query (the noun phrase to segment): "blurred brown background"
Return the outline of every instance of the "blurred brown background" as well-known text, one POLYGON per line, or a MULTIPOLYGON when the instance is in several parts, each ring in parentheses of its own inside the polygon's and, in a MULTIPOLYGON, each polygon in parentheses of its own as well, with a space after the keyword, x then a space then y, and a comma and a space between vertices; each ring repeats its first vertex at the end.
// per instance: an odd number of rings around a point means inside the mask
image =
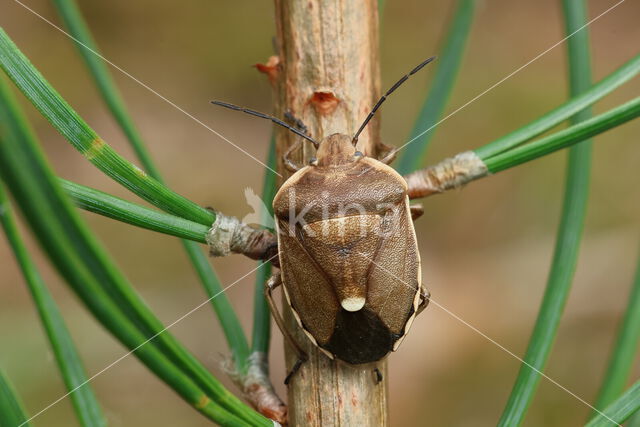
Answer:
MULTIPOLYGON (((560 211, 565 153, 559 153, 472 184, 463 190, 425 200, 426 215, 416 222, 426 281, 436 301, 518 355, 523 355, 545 285, 560 211)), ((197 0, 183 3, 115 0, 104 2, 83 0, 80 4, 105 56, 260 159, 265 158, 270 130, 269 123, 240 114, 229 114, 207 104, 213 97, 270 112, 271 94, 268 82, 251 65, 265 60, 272 53, 273 11, 272 2, 197 0)), ((588 401, 593 401, 627 297, 638 252, 640 213, 638 185, 640 178, 639 120, 599 137, 595 146, 590 204, 577 275, 546 374, 588 401)), ((491 426, 497 422, 519 367, 518 361, 434 305, 418 318, 402 348, 390 357, 391 419, 394 426, 491 426)), ((242 193, 246 186, 260 192, 263 170, 261 166, 122 74, 113 72, 144 138, 173 188, 190 199, 240 217, 250 212, 242 193)), ((564 37, 558 0, 535 1, 480 1, 465 60, 447 111, 454 110, 564 37)), ((482 145, 542 114, 567 99, 564 43, 439 126, 428 154, 431 161, 482 145)), ((206 298, 177 240, 89 214, 83 214, 142 295, 165 323, 171 322, 206 298)), ((66 392, 28 294, 5 240, 0 239, 0 365, 8 372, 32 415, 66 392)), ((7 0, 0 7, 0 24, 50 81, 104 139, 131 160, 134 156, 101 102, 70 40, 15 2, 7 0)), ((207 425, 206 421, 178 398, 131 356, 92 381, 112 426, 159 425, 207 425)), ((449 1, 388 0, 381 31, 383 87, 389 85, 423 58, 438 53, 438 41, 452 10, 449 1)), ((31 245, 79 346, 89 373, 96 373, 126 351, 99 326, 55 274, 30 239, 31 245)), ((640 4, 629 0, 591 26, 595 79, 601 78, 638 53, 640 4)), ((23 103, 55 167, 61 176, 125 197, 132 197, 88 163, 30 107, 23 103)), ((209 306, 205 306, 171 329, 220 378, 233 388, 218 365, 229 353, 209 306)), ((410 82, 382 108, 384 142, 398 146, 406 141, 434 69, 430 69, 410 82)), ((527 426, 565 426, 582 424, 590 410, 569 394, 543 379, 526 421, 527 426)), ((227 292, 246 326, 250 329, 254 278, 250 275, 227 292)), ((225 285, 233 282, 255 266, 249 259, 234 256, 212 261, 225 285)), ((77 424, 68 398, 35 419, 35 425, 64 426, 77 424)), ((606 110, 640 93, 640 83, 637 79, 596 105, 595 111, 606 110)), ((271 356, 274 380, 283 394, 282 337, 275 330, 271 356)), ((48 1, 28 0, 26 4, 56 23, 60 22, 48 1)), ((591 18, 613 5, 614 1, 590 1, 591 18)), ((640 376, 637 362, 633 378, 640 376)))

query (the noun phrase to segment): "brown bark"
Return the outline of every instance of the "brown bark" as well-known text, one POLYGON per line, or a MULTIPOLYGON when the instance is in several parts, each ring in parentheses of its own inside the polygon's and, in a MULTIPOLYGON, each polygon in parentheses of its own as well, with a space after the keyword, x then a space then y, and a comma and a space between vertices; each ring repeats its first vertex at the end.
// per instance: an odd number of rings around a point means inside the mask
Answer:
MULTIPOLYGON (((277 70, 266 70, 275 83, 277 95, 276 115, 283 118, 285 112, 290 112, 307 126, 310 135, 317 140, 334 133, 353 135, 380 95, 377 1, 373 0, 348 1, 344 0, 276 0, 277 45, 279 61, 269 61, 277 65, 277 70)), ((292 379, 288 388, 289 420, 291 426, 332 426, 336 425, 361 426, 387 426, 387 402, 386 363, 356 367, 333 361, 316 349, 298 327, 285 303, 284 314, 287 322, 298 342, 309 355, 309 359, 292 379), (379 368, 385 378, 377 385, 373 371, 375 367, 379 368)), ((383 147, 379 138, 379 120, 375 118, 359 138, 358 149, 367 155, 376 157, 383 147)), ((285 130, 277 129, 278 170, 286 178, 290 174, 283 168, 282 155, 296 140, 296 136, 285 130)), ((315 153, 313 146, 305 142, 303 148, 294 152, 291 158, 304 165, 315 153)), ((297 358, 286 343, 286 368, 291 369, 297 358)))

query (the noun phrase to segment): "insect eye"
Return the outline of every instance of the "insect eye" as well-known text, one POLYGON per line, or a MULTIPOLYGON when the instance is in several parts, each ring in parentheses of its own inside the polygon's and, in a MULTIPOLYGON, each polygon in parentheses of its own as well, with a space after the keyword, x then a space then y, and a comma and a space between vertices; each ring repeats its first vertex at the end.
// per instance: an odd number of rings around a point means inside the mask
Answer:
POLYGON ((354 154, 355 159, 356 158, 360 158, 364 157, 364 154, 362 152, 358 151, 357 150, 354 154))

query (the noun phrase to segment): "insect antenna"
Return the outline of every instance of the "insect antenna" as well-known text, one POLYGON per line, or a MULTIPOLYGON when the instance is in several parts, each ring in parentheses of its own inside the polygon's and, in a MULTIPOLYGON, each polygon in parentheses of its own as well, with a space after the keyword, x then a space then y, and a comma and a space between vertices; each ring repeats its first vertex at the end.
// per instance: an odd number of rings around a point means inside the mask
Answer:
POLYGON ((378 101, 373 108, 358 130, 354 136, 352 140, 353 145, 355 146, 358 140, 359 135, 364 129, 375 114, 381 105, 387 98, 394 91, 414 74, 416 73, 429 63, 437 58, 434 56, 427 59, 421 63, 395 83, 378 101))
POLYGON ((242 107, 232 104, 214 100, 210 102, 215 105, 242 112, 258 117, 270 120, 274 123, 286 128, 296 134, 304 138, 313 143, 314 146, 317 150, 319 143, 312 138, 301 131, 279 119, 275 117, 253 110, 242 107))

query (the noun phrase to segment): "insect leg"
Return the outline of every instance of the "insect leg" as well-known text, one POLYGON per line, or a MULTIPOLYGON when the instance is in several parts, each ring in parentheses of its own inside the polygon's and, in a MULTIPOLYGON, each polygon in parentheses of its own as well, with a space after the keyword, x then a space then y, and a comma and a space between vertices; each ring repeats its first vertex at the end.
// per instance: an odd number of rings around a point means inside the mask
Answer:
POLYGON ((273 298, 272 292, 283 283, 279 272, 272 276, 265 284, 265 294, 275 321, 282 333, 285 339, 291 346, 297 354, 297 360, 293 367, 286 377, 284 383, 288 384, 294 374, 298 371, 301 366, 308 358, 307 354, 302 349, 295 339, 288 330, 273 298))
POLYGON ((418 218, 424 214, 424 209, 422 204, 416 204, 414 205, 410 205, 410 211, 413 222, 414 221, 418 218))
POLYGON ((420 290, 421 300, 417 310, 417 314, 420 314, 428 305, 431 294, 430 293, 422 284, 420 290))
MULTIPOLYGON (((291 146, 283 156, 284 166, 291 172, 295 172, 302 168, 293 162, 289 157, 292 151, 298 146, 301 141, 297 141, 296 143, 291 146)), ((308 129, 302 120, 298 118, 289 111, 285 111, 284 115, 285 119, 293 124, 296 129, 300 130, 303 134, 308 134, 308 129)))
POLYGON ((390 150, 383 154, 385 155, 378 160, 387 165, 394 161, 399 150, 395 148, 391 148, 390 150))
POLYGON ((292 152, 302 143, 302 140, 297 140, 294 144, 290 146, 283 156, 283 159, 285 168, 291 172, 295 172, 301 169, 302 167, 293 162, 289 157, 292 152))
POLYGON ((306 360, 307 359, 303 360, 298 358, 295 363, 293 367, 286 377, 285 376, 284 384, 287 385, 289 384, 293 376, 295 375, 302 365, 306 360))
POLYGON ((376 385, 383 381, 383 376, 381 372, 378 368, 374 368, 373 372, 375 376, 375 379, 376 385))

